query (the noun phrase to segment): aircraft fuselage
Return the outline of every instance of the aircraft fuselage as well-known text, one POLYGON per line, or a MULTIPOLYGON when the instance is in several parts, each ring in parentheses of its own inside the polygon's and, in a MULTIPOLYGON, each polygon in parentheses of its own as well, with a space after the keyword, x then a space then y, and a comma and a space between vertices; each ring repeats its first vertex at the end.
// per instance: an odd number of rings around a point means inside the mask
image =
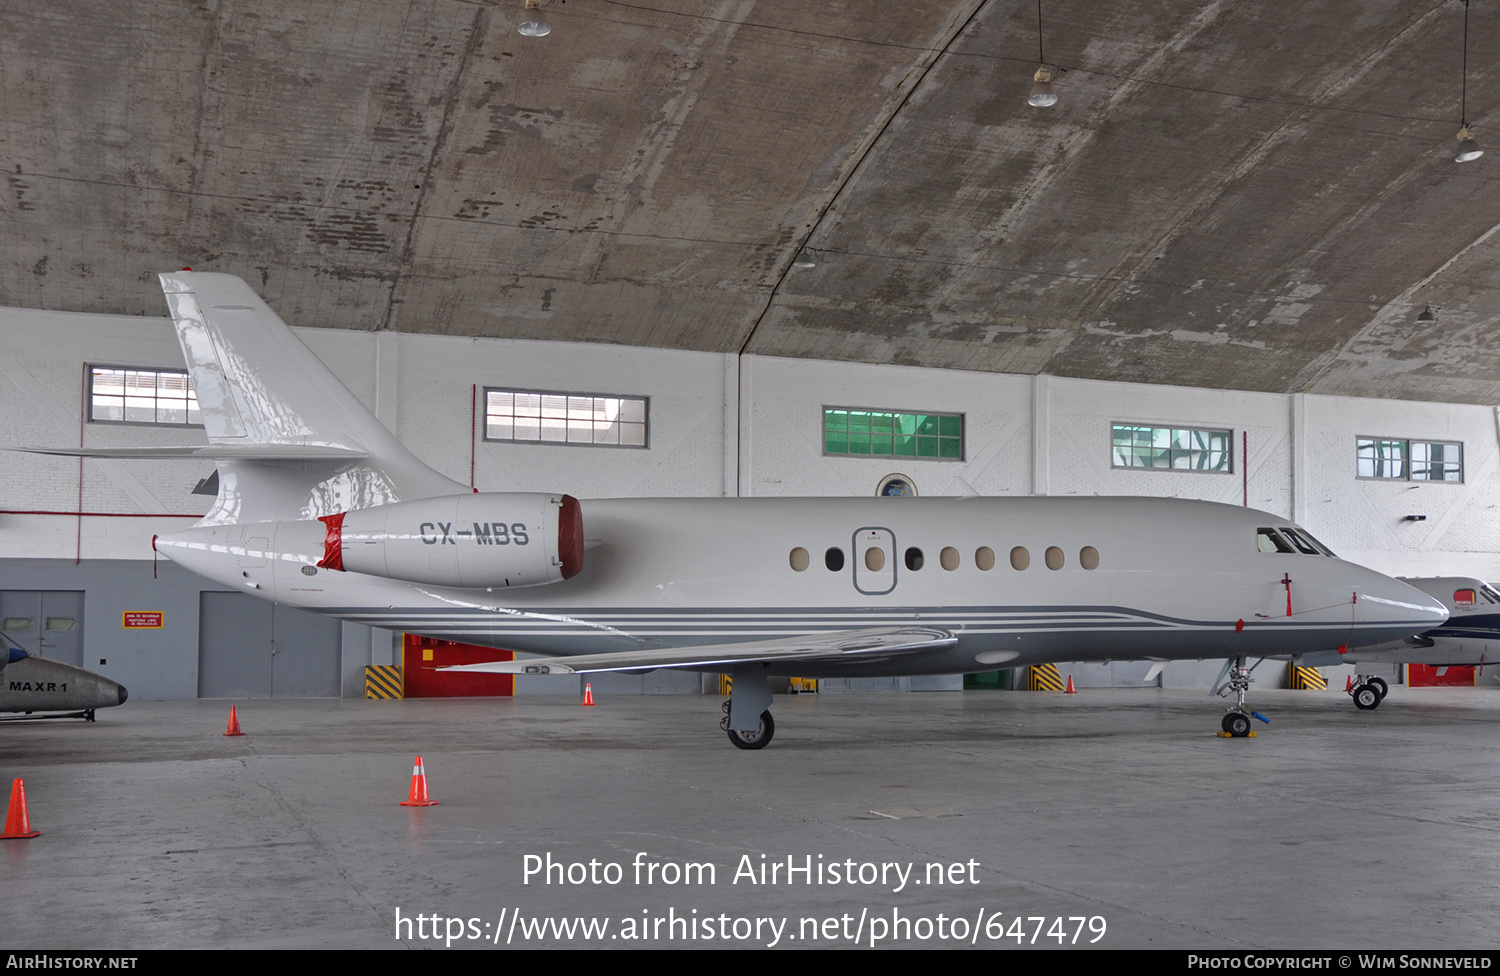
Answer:
MULTIPOLYGON (((1176 498, 1020 498, 618 499, 581 502, 586 551, 581 571, 571 579, 536 586, 443 587, 317 567, 327 540, 324 523, 314 520, 195 527, 157 540, 160 551, 201 575, 265 598, 373 626, 533 653, 565 655, 736 642, 873 627, 929 626, 953 633, 956 645, 900 658, 899 674, 960 673, 1052 660, 1171 659, 1296 653, 1396 640, 1440 625, 1448 613, 1432 598, 1380 574, 1329 556, 1259 551, 1257 528, 1291 525, 1286 519, 1253 510, 1176 498)), ((423 546, 495 545, 501 517, 481 520, 488 542, 470 525, 400 527, 423 546)), ((892 674, 892 662, 868 656, 856 662, 800 661, 779 669, 809 676, 892 674)))

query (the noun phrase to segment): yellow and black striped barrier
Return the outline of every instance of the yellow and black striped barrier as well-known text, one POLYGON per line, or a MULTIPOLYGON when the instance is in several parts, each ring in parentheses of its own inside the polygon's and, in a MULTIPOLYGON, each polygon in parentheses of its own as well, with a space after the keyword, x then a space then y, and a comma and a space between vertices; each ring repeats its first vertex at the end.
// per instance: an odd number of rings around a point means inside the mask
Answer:
POLYGON ((365 699, 402 699, 404 695, 404 686, 401 666, 365 666, 365 699))
POLYGON ((1327 690, 1328 686, 1326 678, 1315 668, 1291 664, 1289 672, 1289 687, 1294 690, 1327 690))
POLYGON ((1063 692, 1065 688, 1062 678, 1055 664, 1032 665, 1028 668, 1027 689, 1031 691, 1039 691, 1043 690, 1063 692))

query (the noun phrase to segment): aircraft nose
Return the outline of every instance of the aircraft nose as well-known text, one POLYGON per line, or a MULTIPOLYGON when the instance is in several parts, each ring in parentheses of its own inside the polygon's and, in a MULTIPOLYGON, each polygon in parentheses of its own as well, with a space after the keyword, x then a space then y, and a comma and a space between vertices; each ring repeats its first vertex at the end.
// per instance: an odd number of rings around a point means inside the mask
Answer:
POLYGON ((1449 611, 1442 603, 1424 592, 1400 581, 1371 573, 1373 577, 1359 594, 1363 618, 1383 623, 1402 624, 1410 627, 1413 634, 1440 626, 1448 619, 1449 611))
POLYGON ((118 704, 124 705, 128 697, 128 692, 125 686, 121 685, 118 685, 118 704))

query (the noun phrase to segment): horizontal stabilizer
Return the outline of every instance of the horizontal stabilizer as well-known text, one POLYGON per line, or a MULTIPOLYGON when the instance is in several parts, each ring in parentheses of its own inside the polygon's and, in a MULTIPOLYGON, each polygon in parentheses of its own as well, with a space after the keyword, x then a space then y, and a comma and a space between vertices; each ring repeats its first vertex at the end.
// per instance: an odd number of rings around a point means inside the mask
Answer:
POLYGON ((279 444, 255 444, 233 445, 214 444, 205 446, 177 446, 100 448, 13 447, 6 450, 47 455, 113 460, 152 459, 299 461, 348 461, 361 459, 369 456, 364 452, 335 447, 279 444))
POLYGON ((442 668, 438 671, 526 674, 563 674, 661 668, 686 668, 788 660, 821 659, 839 660, 857 656, 892 655, 947 648, 956 644, 956 638, 946 631, 928 628, 854 630, 744 643, 707 645, 496 662, 442 668))

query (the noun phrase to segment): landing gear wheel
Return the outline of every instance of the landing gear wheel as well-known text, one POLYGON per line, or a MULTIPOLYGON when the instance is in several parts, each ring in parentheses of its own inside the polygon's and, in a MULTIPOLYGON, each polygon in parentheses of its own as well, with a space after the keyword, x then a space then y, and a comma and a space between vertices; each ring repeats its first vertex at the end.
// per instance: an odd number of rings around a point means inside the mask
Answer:
POLYGON ((773 738, 775 727, 774 721, 769 711, 764 711, 760 716, 759 728, 754 732, 742 732, 732 729, 727 729, 727 734, 731 742, 738 748, 748 750, 754 750, 764 748, 773 738))
POLYGON ((1222 730, 1232 737, 1247 737, 1251 729, 1250 717, 1240 712, 1233 711, 1226 713, 1221 723, 1222 730))
POLYGON ((1361 684, 1352 689, 1351 693, 1356 707, 1362 710, 1372 710, 1378 707, 1382 697, 1376 689, 1369 684, 1361 684))
POLYGON ((1389 690, 1388 684, 1385 680, 1378 677, 1373 677, 1367 680, 1366 684, 1373 688, 1381 701, 1385 698, 1389 690))

